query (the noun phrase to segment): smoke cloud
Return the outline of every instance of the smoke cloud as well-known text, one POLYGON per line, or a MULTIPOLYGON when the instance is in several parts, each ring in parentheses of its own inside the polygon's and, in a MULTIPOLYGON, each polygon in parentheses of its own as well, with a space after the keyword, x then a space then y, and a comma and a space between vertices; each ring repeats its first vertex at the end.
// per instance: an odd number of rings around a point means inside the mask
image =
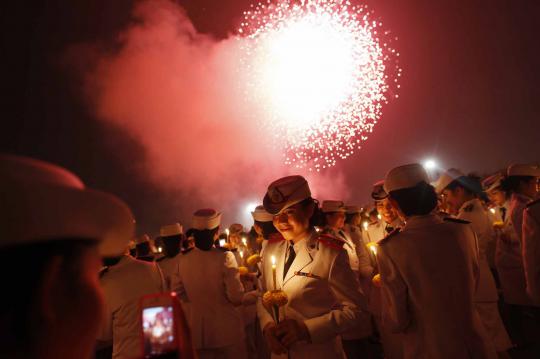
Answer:
POLYGON ((182 193, 187 202, 178 203, 179 220, 189 220, 189 213, 198 208, 211 206, 223 211, 226 224, 238 221, 249 224, 246 208, 247 203, 260 203, 268 184, 279 177, 290 174, 301 174, 307 177, 314 193, 320 199, 348 199, 343 176, 334 170, 319 174, 308 174, 283 165, 283 155, 271 145, 271 135, 261 128, 257 119, 265 115, 257 107, 245 100, 243 75, 239 57, 239 50, 242 40, 232 35, 228 39, 218 40, 206 34, 198 33, 182 8, 167 0, 138 2, 133 11, 133 22, 118 35, 118 44, 114 51, 94 50, 92 67, 84 73, 85 95, 97 118, 123 128, 131 136, 142 144, 147 155, 135 164, 140 172, 163 191, 182 193))

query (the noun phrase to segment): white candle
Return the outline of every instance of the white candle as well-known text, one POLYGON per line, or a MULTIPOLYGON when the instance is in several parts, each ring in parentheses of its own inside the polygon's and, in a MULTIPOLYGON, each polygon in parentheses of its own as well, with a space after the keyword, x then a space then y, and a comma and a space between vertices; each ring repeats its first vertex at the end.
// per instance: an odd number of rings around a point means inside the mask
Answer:
POLYGON ((271 256, 272 266, 273 282, 274 290, 277 290, 276 277, 276 260, 275 256, 271 256))
POLYGON ((367 230, 369 225, 367 221, 365 221, 364 220, 363 225, 364 230, 367 230))

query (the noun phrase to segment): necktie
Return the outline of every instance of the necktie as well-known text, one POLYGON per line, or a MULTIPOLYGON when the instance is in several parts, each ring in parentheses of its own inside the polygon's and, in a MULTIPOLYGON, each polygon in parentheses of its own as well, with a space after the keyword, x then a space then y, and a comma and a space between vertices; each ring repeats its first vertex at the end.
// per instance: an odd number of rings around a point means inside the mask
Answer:
POLYGON ((284 266, 283 279, 285 279, 286 275, 296 256, 296 254, 294 250, 294 246, 292 245, 293 244, 289 245, 289 251, 287 259, 284 266))
POLYGON ((506 213, 506 208, 504 207, 500 207, 501 216, 504 223, 505 219, 506 213))

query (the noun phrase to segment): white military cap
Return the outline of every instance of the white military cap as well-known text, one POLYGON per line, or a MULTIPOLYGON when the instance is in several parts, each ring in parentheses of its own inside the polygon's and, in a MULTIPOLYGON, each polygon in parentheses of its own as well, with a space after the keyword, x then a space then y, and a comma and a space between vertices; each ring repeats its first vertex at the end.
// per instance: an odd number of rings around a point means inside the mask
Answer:
POLYGON ((531 164, 513 164, 508 167, 507 171, 507 175, 510 176, 525 176, 540 177, 540 166, 531 164))
POLYGON ((388 172, 385 178, 384 189, 388 194, 389 192, 401 189, 411 188, 417 185, 422 182, 429 183, 429 179, 425 169, 421 164, 415 163, 401 166, 394 168, 388 172))
POLYGON ((269 222, 273 221, 273 215, 267 212, 262 205, 258 205, 253 212, 251 212, 252 215, 254 220, 260 222, 269 222))
POLYGON ((290 176, 279 179, 271 183, 264 198, 263 203, 264 208, 271 214, 275 215, 286 209, 311 197, 311 194, 309 186, 305 178, 296 174, 295 176, 290 176))
POLYGON ((322 204, 321 209, 323 213, 342 212, 346 212, 346 209, 343 201, 333 200, 326 200, 322 202, 322 204))
POLYGON ((489 176, 482 181, 482 187, 485 192, 490 192, 501 188, 502 184, 503 181, 505 177, 503 173, 499 172, 498 172, 494 174, 490 176, 489 176))
POLYGON ((0 189, 1 193, 0 210, 0 247, 4 247, 71 239, 87 239, 99 242, 99 251, 104 256, 114 256, 122 254, 133 237, 135 224, 132 213, 126 204, 111 194, 87 188, 79 178, 64 168, 45 162, 25 157, 5 155, 0 155, 0 189))
POLYGON ((441 174, 436 182, 434 186, 437 193, 442 193, 446 187, 452 183, 455 180, 465 176, 462 172, 456 169, 449 169, 441 174))
POLYGON ((143 235, 136 237, 135 242, 137 245, 149 242, 150 240, 150 238, 148 234, 143 234, 143 235))
POLYGON ((179 223, 173 223, 175 224, 165 225, 160 228, 160 235, 161 237, 165 237, 179 235, 183 233, 183 226, 179 223))
POLYGON ((388 195, 384 188, 384 180, 381 180, 373 184, 373 188, 372 190, 371 197, 376 201, 380 201, 388 197, 388 195))
POLYGON ((352 214, 361 213, 362 209, 360 206, 352 205, 347 205, 346 207, 345 205, 346 214, 352 214))
POLYGON ((199 230, 203 230, 208 229, 210 230, 218 227, 221 222, 221 218, 222 214, 213 209, 201 209, 194 212, 192 219, 192 228, 199 230))

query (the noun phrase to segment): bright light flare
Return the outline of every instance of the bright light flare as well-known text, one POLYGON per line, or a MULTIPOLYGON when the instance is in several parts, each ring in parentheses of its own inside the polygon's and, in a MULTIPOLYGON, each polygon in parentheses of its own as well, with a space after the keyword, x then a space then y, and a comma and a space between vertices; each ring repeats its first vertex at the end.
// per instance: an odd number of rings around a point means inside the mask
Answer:
POLYGON ((428 159, 424 161, 423 166, 425 169, 429 171, 434 170, 439 167, 438 166, 437 161, 433 159, 428 159))
POLYGON ((262 3, 245 12, 239 32, 242 37, 243 61, 242 71, 247 73, 247 98, 263 110, 262 126, 274 137, 274 144, 283 148, 286 164, 317 171, 335 165, 337 160, 351 156, 372 131, 382 112, 382 106, 389 97, 397 97, 398 81, 401 71, 397 63, 398 54, 390 45, 392 41, 380 22, 371 19, 372 13, 362 6, 352 6, 349 0, 311 0, 299 1, 275 0, 262 3))
POLYGON ((255 210, 258 205, 257 203, 251 202, 253 203, 249 203, 245 206, 245 210, 246 214, 251 215, 252 212, 255 211, 255 210))

